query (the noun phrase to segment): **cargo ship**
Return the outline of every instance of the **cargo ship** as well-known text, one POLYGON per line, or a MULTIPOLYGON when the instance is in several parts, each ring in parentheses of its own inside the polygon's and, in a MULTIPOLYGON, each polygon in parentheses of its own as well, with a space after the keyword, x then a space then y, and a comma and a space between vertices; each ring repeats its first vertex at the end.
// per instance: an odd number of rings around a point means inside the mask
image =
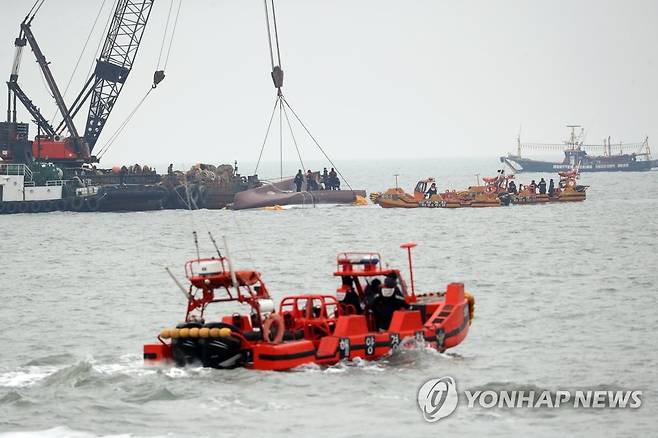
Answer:
POLYGON ((652 160, 648 137, 642 143, 622 143, 612 144, 609 138, 599 145, 593 144, 583 144, 584 131, 580 125, 567 125, 571 130, 570 138, 562 144, 521 143, 520 136, 517 140, 517 154, 510 153, 506 156, 500 157, 500 161, 508 166, 516 173, 523 172, 553 173, 566 171, 576 168, 581 172, 647 171, 658 166, 658 160, 652 160), (564 152, 564 159, 560 162, 543 161, 528 158, 522 155, 522 150, 531 150, 545 152, 560 150, 564 152), (595 153, 603 155, 591 155, 587 151, 595 153), (575 132, 580 127, 580 133, 575 132))

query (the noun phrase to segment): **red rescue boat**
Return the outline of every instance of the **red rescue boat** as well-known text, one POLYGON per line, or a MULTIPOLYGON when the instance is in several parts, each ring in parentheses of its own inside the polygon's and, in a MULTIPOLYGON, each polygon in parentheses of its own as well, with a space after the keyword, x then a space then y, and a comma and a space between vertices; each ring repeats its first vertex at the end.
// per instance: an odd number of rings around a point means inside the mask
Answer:
POLYGON ((216 368, 244 367, 262 370, 286 370, 309 363, 328 365, 357 358, 372 360, 380 358, 400 348, 420 344, 432 347, 442 352, 461 343, 467 335, 474 311, 474 298, 464 291, 462 283, 450 283, 445 291, 414 294, 411 249, 417 245, 410 243, 400 246, 408 251, 411 287, 403 280, 399 270, 382 267, 381 255, 374 253, 342 253, 338 255, 335 276, 341 278, 342 285, 334 295, 322 294, 293 295, 283 298, 276 309, 266 286, 257 271, 233 271, 229 260, 220 254, 215 258, 191 260, 186 265, 186 276, 189 281, 189 289, 182 288, 188 300, 185 320, 174 328, 162 330, 157 343, 144 345, 144 359, 148 362, 170 362, 180 366, 195 364, 216 368), (215 321, 210 320, 210 308, 214 305, 237 308, 246 307, 248 312, 228 312, 215 321), (407 338, 417 341, 403 343, 407 338))

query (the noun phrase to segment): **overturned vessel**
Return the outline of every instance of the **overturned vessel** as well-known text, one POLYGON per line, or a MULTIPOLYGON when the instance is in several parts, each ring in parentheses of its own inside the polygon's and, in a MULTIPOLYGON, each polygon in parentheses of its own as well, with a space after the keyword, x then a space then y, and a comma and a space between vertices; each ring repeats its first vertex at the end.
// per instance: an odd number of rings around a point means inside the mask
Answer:
POLYGON ((313 206, 317 204, 354 204, 360 197, 364 199, 366 195, 365 190, 307 190, 296 191, 293 177, 275 182, 261 182, 261 186, 236 193, 231 208, 237 210, 290 205, 309 205, 313 206))

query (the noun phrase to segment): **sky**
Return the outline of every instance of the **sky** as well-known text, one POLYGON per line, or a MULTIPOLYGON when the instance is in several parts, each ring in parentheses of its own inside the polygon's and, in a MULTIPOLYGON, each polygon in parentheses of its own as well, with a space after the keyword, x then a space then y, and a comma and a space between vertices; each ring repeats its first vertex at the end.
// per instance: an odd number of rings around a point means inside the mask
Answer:
MULTIPOLYGON (((637 142, 646 137, 658 140, 658 1, 542 0, 531 1, 445 0, 276 0, 286 98, 331 158, 339 160, 464 157, 495 157, 514 150, 519 131, 523 141, 557 143, 567 138, 566 124, 580 124, 586 127, 586 143, 599 143, 609 135, 614 141, 637 142)), ((259 0, 184 0, 164 82, 154 91, 103 158, 102 164, 135 163, 256 161, 274 102, 263 2, 259 0)), ((103 0, 47 0, 31 26, 62 89, 66 85, 103 0)), ((170 0, 157 0, 154 7, 135 66, 98 145, 103 146, 149 88, 157 64, 170 0)), ((0 28, 0 73, 9 76, 19 24, 34 0, 3 0, 0 28)), ((45 89, 32 53, 25 51, 19 82, 48 118, 56 112, 54 102, 45 89)), ((83 84, 113 5, 108 0, 66 99, 70 103, 83 84)), ((296 133, 304 160, 318 159, 322 155, 297 126, 296 133)), ((262 159, 279 160, 278 136, 267 143, 262 159)), ((296 160, 296 153, 288 135, 284 135, 284 160, 296 160)), ((0 106, 4 119, 6 101, 3 97, 0 106)), ((19 117, 27 122, 30 116, 23 110, 19 117)), ((76 122, 82 127, 87 112, 76 122)))

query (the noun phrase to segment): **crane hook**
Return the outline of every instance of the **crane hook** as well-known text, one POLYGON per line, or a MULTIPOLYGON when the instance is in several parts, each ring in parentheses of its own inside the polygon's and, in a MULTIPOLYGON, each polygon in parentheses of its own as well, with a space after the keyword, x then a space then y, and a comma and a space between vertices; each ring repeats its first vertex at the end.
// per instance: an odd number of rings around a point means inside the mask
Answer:
POLYGON ((154 74, 153 79, 153 83, 152 88, 155 89, 165 78, 165 74, 164 70, 156 70, 154 74))

